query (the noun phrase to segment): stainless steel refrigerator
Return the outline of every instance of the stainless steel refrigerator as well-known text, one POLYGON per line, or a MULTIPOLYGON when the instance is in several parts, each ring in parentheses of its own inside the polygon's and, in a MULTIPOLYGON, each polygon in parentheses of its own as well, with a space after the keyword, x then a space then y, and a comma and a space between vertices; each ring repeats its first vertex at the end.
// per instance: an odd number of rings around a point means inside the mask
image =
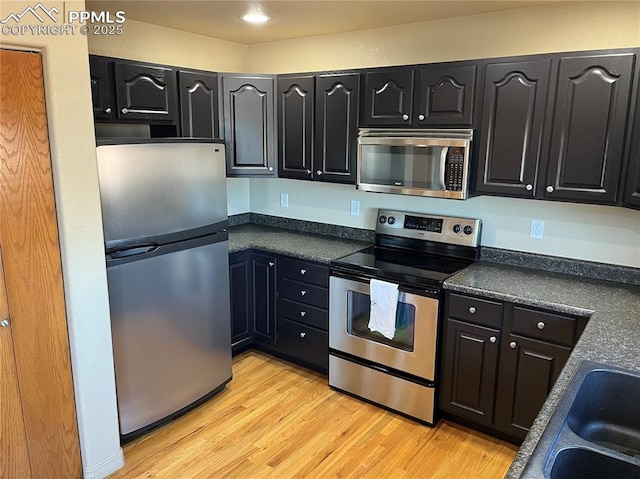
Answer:
POLYGON ((231 354, 225 163, 224 144, 216 140, 185 140, 149 139, 126 141, 99 141, 97 152, 104 231, 120 429, 124 442, 198 405, 223 388, 231 378, 231 354))

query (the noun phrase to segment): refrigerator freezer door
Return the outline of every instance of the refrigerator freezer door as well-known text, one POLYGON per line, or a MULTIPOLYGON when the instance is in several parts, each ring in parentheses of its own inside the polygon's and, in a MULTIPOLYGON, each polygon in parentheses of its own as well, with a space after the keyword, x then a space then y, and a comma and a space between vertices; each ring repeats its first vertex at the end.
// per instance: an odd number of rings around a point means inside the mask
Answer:
POLYGON ((206 395, 231 378, 231 358, 230 317, 227 240, 150 257, 107 268, 108 277, 118 402, 121 431, 123 436, 163 419, 206 395))
POLYGON ((152 143, 101 145, 97 149, 105 241, 108 245, 112 242, 153 237, 182 232, 211 225, 227 220, 227 206, 224 145, 217 143, 196 142, 152 143))

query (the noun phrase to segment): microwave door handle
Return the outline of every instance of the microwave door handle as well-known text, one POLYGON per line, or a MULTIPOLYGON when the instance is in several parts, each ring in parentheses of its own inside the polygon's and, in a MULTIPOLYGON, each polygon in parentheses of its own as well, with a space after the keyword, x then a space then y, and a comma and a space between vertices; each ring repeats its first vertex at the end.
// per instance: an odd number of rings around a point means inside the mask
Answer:
POLYGON ((448 151, 448 147, 443 147, 441 152, 440 161, 440 185, 442 190, 446 190, 445 177, 446 169, 445 171, 446 165, 447 155, 448 151))

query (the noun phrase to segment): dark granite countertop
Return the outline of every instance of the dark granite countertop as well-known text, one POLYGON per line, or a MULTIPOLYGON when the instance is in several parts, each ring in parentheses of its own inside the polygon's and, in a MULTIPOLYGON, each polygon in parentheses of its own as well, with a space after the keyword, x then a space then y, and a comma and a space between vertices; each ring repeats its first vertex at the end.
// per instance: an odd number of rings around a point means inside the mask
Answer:
POLYGON ((350 254, 371 245, 371 243, 316 234, 294 231, 288 229, 252 224, 245 224, 229 228, 229 252, 232 253, 249 249, 255 249, 271 253, 280 254, 323 263, 329 263, 333 260, 350 254))
POLYGON ((509 479, 514 479, 520 476, 564 392, 580 361, 586 359, 640 372, 640 286, 592 279, 565 274, 548 272, 526 268, 479 262, 454 275, 445 282, 445 288, 449 290, 478 295, 559 312, 591 317, 585 329, 505 477, 509 479))

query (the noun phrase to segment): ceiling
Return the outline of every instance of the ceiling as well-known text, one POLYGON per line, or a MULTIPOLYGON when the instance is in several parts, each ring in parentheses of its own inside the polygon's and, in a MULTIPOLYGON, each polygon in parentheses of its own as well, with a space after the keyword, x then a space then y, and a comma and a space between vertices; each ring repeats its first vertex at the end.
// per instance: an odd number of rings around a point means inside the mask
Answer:
POLYGON ((353 1, 313 0, 282 1, 278 0, 248 1, 213 1, 87 0, 87 9, 95 11, 124 11, 127 19, 131 19, 244 44, 252 44, 343 32, 377 28, 506 10, 544 4, 552 2, 538 0, 520 1, 476 1, 450 0, 446 1, 426 0, 393 1, 379 0, 357 0, 353 1), (273 19, 269 23, 261 25, 249 25, 239 18, 252 7, 260 9, 273 19))

